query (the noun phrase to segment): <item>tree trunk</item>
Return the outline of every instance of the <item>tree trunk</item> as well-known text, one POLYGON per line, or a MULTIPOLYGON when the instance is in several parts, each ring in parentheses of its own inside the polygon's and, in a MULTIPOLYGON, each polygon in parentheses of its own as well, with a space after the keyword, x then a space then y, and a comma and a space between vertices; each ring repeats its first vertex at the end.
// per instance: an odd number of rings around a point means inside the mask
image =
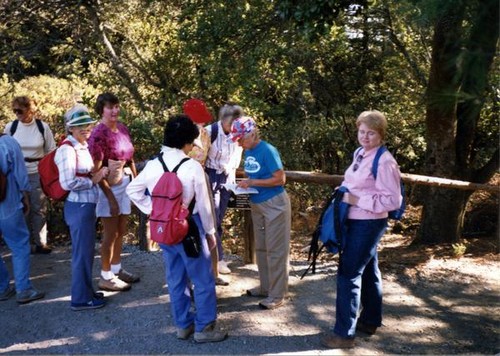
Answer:
MULTIPOLYGON (((435 26, 432 46, 433 50, 427 94, 426 135, 427 142, 426 167, 427 175, 462 180, 471 180, 477 183, 486 182, 498 168, 498 151, 488 163, 479 169, 473 170, 476 163, 471 157, 477 124, 479 120, 489 72, 498 40, 498 0, 486 0, 473 3, 477 8, 468 11, 474 16, 469 20, 472 29, 467 40, 464 22, 466 17, 467 1, 451 2, 444 5, 435 26), (474 100, 462 100, 469 97, 474 100), (480 42, 477 37, 484 37, 480 42)), ((428 243, 457 242, 461 236, 466 205, 471 193, 464 191, 450 191, 427 187, 423 210, 422 223, 415 242, 428 243)))
POLYGON ((437 187, 429 187, 428 192, 429 198, 423 208, 422 215, 422 221, 424 222, 419 229, 419 237, 417 241, 424 244, 451 243, 456 242, 460 239, 464 219, 466 204, 472 192, 468 191, 450 190, 437 187))

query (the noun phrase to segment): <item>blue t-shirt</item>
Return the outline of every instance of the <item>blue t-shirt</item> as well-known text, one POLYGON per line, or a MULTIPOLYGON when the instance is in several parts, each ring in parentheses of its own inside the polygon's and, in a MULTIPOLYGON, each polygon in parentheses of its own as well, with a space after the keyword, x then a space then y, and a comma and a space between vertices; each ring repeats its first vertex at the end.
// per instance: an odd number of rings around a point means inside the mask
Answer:
MULTIPOLYGON (((250 179, 264 179, 271 178, 276 171, 283 169, 283 166, 278 152, 276 148, 265 141, 260 141, 254 149, 245 150, 244 159, 244 171, 250 179)), ((250 194, 250 201, 253 203, 261 203, 270 199, 284 191, 284 186, 268 187, 261 187, 253 186, 260 192, 257 194, 250 194)))

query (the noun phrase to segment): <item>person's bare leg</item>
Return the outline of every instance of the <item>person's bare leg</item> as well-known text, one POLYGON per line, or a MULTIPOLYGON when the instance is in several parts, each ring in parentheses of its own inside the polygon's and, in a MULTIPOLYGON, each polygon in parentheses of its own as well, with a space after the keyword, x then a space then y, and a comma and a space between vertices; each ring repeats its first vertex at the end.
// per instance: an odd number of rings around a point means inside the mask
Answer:
POLYGON ((103 226, 103 238, 101 244, 101 266, 102 271, 110 271, 111 269, 112 258, 114 254, 114 249, 115 241, 117 237, 118 233, 119 217, 102 217, 101 219, 103 226))

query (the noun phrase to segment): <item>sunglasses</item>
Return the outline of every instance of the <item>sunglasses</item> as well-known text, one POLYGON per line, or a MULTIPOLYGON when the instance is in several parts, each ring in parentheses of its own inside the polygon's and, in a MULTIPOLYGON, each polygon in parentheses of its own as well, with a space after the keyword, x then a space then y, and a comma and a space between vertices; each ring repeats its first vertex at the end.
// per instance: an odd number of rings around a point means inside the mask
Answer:
POLYGON ((86 130, 91 129, 93 125, 91 124, 88 124, 84 125, 72 126, 73 129, 86 130))
POLYGON ((353 167, 353 172, 356 172, 357 171, 362 160, 364 158, 363 155, 359 154, 356 158, 356 162, 353 167))
POLYGON ((14 108, 13 111, 15 114, 23 114, 24 112, 24 110, 16 108, 14 108))

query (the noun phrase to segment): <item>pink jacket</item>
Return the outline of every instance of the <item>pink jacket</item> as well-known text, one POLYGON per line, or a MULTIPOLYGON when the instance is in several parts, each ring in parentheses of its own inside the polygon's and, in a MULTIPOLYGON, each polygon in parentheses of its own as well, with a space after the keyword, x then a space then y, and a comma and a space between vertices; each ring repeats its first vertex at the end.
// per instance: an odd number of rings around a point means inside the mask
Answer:
POLYGON ((350 207, 348 217, 350 219, 357 219, 362 220, 387 218, 388 212, 399 208, 402 200, 400 188, 400 172, 398 164, 392 155, 387 151, 380 157, 376 181, 371 172, 372 165, 378 146, 366 152, 362 148, 353 158, 353 162, 349 167, 345 173, 342 185, 347 187, 350 193, 360 198, 358 204, 350 207), (361 160, 360 155, 363 157, 361 160))

